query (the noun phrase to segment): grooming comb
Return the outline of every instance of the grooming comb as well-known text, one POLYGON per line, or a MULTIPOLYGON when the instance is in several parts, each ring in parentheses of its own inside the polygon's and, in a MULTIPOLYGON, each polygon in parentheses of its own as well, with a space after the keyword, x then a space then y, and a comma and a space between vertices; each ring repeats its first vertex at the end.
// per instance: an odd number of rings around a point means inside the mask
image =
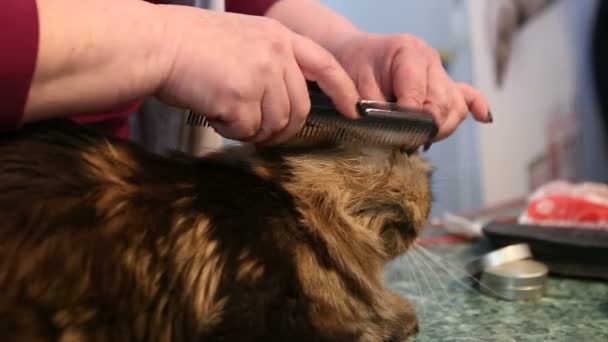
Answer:
POLYGON ((308 82, 308 87, 311 100, 311 111, 304 125, 296 135, 296 136, 286 143, 291 144, 318 142, 327 142, 352 144, 394 146, 406 151, 414 151, 424 145, 426 150, 437 133, 438 128, 431 115, 406 108, 391 102, 384 102, 365 100, 360 100, 356 106, 361 117, 355 120, 346 118, 336 110, 330 98, 322 92, 316 83, 308 82))
MULTIPOLYGON (((284 144, 289 145, 324 143, 387 146, 397 147, 406 152, 413 152, 423 145, 425 150, 429 148, 432 140, 437 133, 438 128, 431 115, 406 108, 391 102, 384 102, 365 100, 360 100, 357 104, 357 109, 360 115, 359 119, 348 119, 338 112, 330 98, 313 82, 307 82, 311 103, 311 109, 305 123, 295 136, 284 144)), ((203 114, 188 110, 185 122, 185 131, 190 133, 181 145, 190 150, 194 150, 191 135, 195 134, 195 141, 203 140, 203 131, 212 129, 203 114)))

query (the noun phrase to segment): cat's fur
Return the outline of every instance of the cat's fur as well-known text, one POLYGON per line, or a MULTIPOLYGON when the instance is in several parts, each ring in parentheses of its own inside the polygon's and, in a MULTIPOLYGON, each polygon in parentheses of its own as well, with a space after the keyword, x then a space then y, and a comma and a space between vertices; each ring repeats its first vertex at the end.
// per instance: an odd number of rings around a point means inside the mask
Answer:
POLYGON ((27 126, 18 132, 0 134, 0 334, 5 341, 401 341, 418 331, 415 310, 408 301, 384 288, 383 273, 384 264, 405 252, 426 221, 431 205, 430 166, 417 155, 408 155, 392 150, 348 148, 334 146, 297 148, 269 147, 256 150, 250 147, 240 147, 199 159, 182 156, 166 157, 150 154, 134 144, 104 136, 63 121, 51 121, 27 126))

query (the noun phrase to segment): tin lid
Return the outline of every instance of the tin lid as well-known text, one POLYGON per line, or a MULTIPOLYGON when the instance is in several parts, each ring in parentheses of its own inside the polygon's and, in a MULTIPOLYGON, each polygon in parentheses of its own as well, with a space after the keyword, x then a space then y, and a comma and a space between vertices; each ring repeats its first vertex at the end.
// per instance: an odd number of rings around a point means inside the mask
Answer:
POLYGON ((525 259, 531 258, 532 254, 528 245, 524 243, 507 246, 491 252, 479 258, 472 261, 466 265, 466 269, 472 276, 477 276, 485 270, 489 268, 495 267, 503 264, 525 259))
POLYGON ((481 274, 479 287, 482 292, 488 295, 507 300, 535 300, 540 298, 544 295, 548 269, 546 265, 537 261, 526 259, 511 262, 488 268, 481 274))

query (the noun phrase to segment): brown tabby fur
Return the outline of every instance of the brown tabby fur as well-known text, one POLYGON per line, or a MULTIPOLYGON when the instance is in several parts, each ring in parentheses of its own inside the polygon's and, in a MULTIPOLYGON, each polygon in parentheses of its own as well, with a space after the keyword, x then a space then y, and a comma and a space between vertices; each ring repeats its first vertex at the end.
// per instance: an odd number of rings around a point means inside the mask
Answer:
POLYGON ((19 131, 0 135, 0 336, 7 341, 404 341, 418 330, 413 305, 384 287, 383 268, 387 262, 404 253, 427 219, 431 203, 429 181, 431 169, 419 156, 385 150, 321 146, 297 148, 275 147, 258 148, 240 147, 203 158, 154 155, 131 143, 107 137, 64 121, 51 121, 28 126, 19 131))

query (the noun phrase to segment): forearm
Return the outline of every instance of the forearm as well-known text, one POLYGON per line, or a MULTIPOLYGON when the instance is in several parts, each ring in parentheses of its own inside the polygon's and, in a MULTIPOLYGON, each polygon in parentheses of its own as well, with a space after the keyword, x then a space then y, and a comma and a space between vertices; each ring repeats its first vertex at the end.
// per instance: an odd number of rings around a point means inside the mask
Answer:
POLYGON ((266 15, 279 21, 297 33, 308 37, 330 51, 334 52, 343 41, 348 38, 351 34, 361 32, 358 28, 346 18, 320 3, 318 0, 280 0, 269 9, 266 15))
MULTIPOLYGON (((169 62, 165 60, 169 54, 163 53, 159 47, 165 33, 162 21, 158 20, 155 6, 139 0, 38 0, 40 35, 36 67, 22 121, 27 122, 55 116, 110 109, 114 105, 118 105, 152 93, 159 87, 169 62)), ((172 46, 165 46, 169 51, 172 46)))

